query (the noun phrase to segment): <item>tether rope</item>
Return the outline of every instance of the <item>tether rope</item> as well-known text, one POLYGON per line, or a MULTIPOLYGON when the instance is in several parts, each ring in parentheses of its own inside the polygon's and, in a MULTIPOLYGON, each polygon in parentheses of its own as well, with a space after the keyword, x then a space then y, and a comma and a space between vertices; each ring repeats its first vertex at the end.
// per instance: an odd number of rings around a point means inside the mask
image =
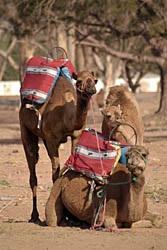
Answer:
POLYGON ((134 133, 128 140, 127 138, 127 142, 132 139, 135 134, 135 146, 137 143, 137 134, 135 128, 131 125, 127 123, 124 123, 120 122, 120 124, 116 125, 111 131, 109 135, 109 142, 111 139, 111 137, 113 133, 119 126, 123 125, 124 127, 124 125, 127 126, 131 127, 133 129, 134 133))
POLYGON ((99 140, 97 133, 96 125, 93 109, 93 101, 91 96, 90 101, 91 108, 93 120, 95 132, 97 144, 99 155, 100 161, 102 172, 102 176, 105 177, 106 175, 106 173, 103 166, 102 158, 100 149, 99 140))

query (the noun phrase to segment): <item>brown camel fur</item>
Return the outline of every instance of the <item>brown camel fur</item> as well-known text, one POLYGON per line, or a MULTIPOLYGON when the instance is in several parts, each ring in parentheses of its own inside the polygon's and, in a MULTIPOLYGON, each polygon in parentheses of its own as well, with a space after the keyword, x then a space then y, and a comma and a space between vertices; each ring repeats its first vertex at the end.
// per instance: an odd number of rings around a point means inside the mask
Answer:
POLYGON ((46 206, 45 212, 46 218, 46 222, 48 226, 55 226, 60 225, 64 217, 65 208, 74 216, 80 220, 88 223, 94 226, 94 222, 101 199, 97 196, 97 192, 101 190, 106 192, 106 203, 104 221, 102 219, 103 209, 101 209, 98 218, 97 223, 102 223, 106 230, 111 231, 117 231, 118 228, 129 227, 135 222, 145 219, 150 220, 155 227, 161 227, 162 217, 158 215, 155 215, 147 211, 147 205, 146 198, 144 194, 144 187, 145 179, 143 171, 145 170, 145 162, 149 151, 142 146, 136 146, 128 149, 127 154, 127 169, 125 165, 118 163, 116 170, 109 179, 109 183, 105 186, 97 184, 97 185, 93 194, 92 202, 89 202, 90 185, 88 184, 90 180, 89 178, 79 173, 72 171, 67 172, 54 183, 48 200, 46 206), (133 178, 137 178, 137 181, 133 178))
MULTIPOLYGON (((144 127, 142 119, 140 113, 139 107, 135 97, 133 93, 129 91, 127 87, 121 86, 113 86, 115 87, 111 87, 106 102, 106 107, 102 112, 103 116, 102 129, 103 134, 107 137, 109 137, 111 133, 112 133, 112 139, 122 142, 127 142, 133 145, 135 144, 139 145, 143 145, 143 137, 144 127), (114 129, 113 128, 117 126, 115 123, 114 118, 115 106, 118 106, 120 116, 119 119, 122 119, 122 123, 128 124, 131 126, 125 125, 118 126, 113 132, 110 132, 114 129)), ((118 119, 118 113, 119 112, 115 113, 115 119, 118 119)))
POLYGON ((67 136, 71 137, 72 145, 71 151, 74 151, 80 135, 86 124, 86 119, 89 105, 89 101, 92 95, 96 93, 95 85, 96 81, 95 77, 90 72, 85 71, 78 73, 76 85, 77 89, 76 91, 70 82, 64 77, 60 76, 52 90, 47 100, 43 105, 35 104, 35 108, 31 103, 31 101, 22 98, 22 102, 19 114, 21 133, 21 137, 30 173, 30 184, 33 195, 33 209, 30 222, 39 222, 39 215, 37 209, 37 200, 36 195, 37 183, 37 179, 35 167, 38 161, 38 149, 39 151, 38 143, 39 137, 41 137, 46 148, 52 164, 52 176, 53 182, 56 180, 59 174, 60 167, 59 158, 59 147, 61 143, 67 142, 67 136), (41 117, 41 123, 39 128, 39 120, 38 122, 39 114, 41 117))

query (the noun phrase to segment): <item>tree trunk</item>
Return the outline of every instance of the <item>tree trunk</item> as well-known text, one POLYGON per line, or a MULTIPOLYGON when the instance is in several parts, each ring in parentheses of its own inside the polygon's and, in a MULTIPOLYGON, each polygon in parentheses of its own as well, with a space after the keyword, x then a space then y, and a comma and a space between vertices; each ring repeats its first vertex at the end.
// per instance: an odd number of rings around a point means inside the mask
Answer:
POLYGON ((27 37, 22 37, 20 40, 20 47, 19 45, 20 49, 20 78, 21 84, 22 82, 23 81, 26 70, 27 61, 32 57, 33 57, 34 53, 36 48, 33 43, 33 38, 30 36, 25 36, 27 37))
POLYGON ((72 26, 68 28, 67 37, 67 43, 68 53, 68 57, 71 61, 74 66, 76 67, 75 50, 76 52, 75 39, 76 41, 75 36, 75 29, 74 25, 75 24, 71 25, 72 26))
POLYGON ((166 71, 167 66, 163 65, 165 66, 159 66, 160 70, 161 82, 161 93, 159 107, 157 111, 153 114, 146 116, 143 118, 145 126, 148 127, 153 127, 160 128, 164 126, 166 127, 167 123, 167 69, 166 71))
POLYGON ((96 72, 97 69, 93 55, 92 47, 88 46, 84 46, 84 50, 85 64, 85 70, 96 72))
MULTIPOLYGON (((57 38, 58 46, 62 48, 67 52, 68 51, 67 48, 67 34, 66 29, 64 23, 60 23, 57 28, 57 38)), ((61 55, 60 56, 61 58, 61 55)))
POLYGON ((107 97, 109 93, 110 87, 114 86, 113 85, 113 68, 112 61, 112 57, 111 55, 107 55, 106 58, 106 63, 105 67, 106 67, 105 75, 105 79, 104 86, 105 84, 104 91, 104 104, 106 101, 107 97))
POLYGON ((155 113, 159 114, 160 120, 162 120, 163 122, 163 120, 167 121, 167 71, 167 67, 163 67, 163 69, 161 66, 160 70, 161 80, 161 94, 159 108, 157 112, 155 113))
POLYGON ((85 60, 83 50, 83 46, 79 44, 76 46, 76 64, 77 70, 78 72, 84 70, 85 68, 85 60))
POLYGON ((2 81, 3 76, 6 70, 7 62, 7 61, 8 60, 4 61, 1 67, 0 74, 0 81, 2 81))

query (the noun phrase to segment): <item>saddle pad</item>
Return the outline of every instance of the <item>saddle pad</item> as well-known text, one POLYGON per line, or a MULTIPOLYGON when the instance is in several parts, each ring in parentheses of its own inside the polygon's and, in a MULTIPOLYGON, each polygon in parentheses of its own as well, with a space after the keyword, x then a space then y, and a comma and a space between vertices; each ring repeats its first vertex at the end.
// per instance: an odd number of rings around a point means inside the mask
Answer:
POLYGON ((96 180, 96 181, 104 183, 104 178, 106 178, 110 176, 117 164, 119 160, 120 156, 120 147, 115 145, 111 145, 107 139, 100 133, 99 132, 95 133, 96 132, 92 129, 85 129, 82 133, 78 142, 75 152, 73 152, 65 164, 65 168, 79 172, 83 174, 96 180))
POLYGON ((71 62, 67 59, 63 59, 55 60, 39 56, 35 56, 37 57, 33 57, 28 61, 27 65, 26 74, 20 90, 20 92, 22 96, 27 98, 38 103, 44 103, 47 99, 60 74, 62 68, 66 67, 69 73, 68 77, 67 77, 69 81, 69 75, 72 77, 73 71, 76 75, 77 73, 71 62))

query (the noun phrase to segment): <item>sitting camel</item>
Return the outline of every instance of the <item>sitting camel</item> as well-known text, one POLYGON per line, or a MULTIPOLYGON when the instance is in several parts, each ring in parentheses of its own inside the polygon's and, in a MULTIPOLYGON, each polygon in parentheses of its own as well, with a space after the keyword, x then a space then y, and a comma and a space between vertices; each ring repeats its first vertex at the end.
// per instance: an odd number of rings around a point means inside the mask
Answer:
POLYGON ((34 103, 32 106, 32 101, 25 98, 22 101, 19 115, 20 121, 21 137, 30 173, 30 185, 33 195, 33 209, 30 222, 40 222, 39 218, 39 214, 37 210, 37 199, 36 195, 37 183, 37 179, 35 167, 38 161, 38 149, 39 151, 38 143, 39 137, 41 137, 51 160, 52 166, 52 176, 53 182, 56 180, 59 174, 60 167, 59 158, 59 147, 61 143, 67 142, 67 136, 71 137, 72 145, 71 151, 74 151, 80 135, 86 124, 86 119, 89 105, 89 101, 92 95, 96 93, 96 87, 95 89, 96 80, 92 73, 85 71, 78 73, 76 81, 76 92, 71 82, 70 83, 64 76, 59 76, 48 98, 44 104, 40 104, 34 103), (41 122, 39 127, 39 115, 41 118, 41 122))
POLYGON ((60 226, 65 216, 65 211, 67 210, 78 219, 88 223, 94 227, 100 223, 104 227, 106 231, 117 231, 118 228, 131 227, 133 223, 143 219, 150 220, 155 227, 160 227, 162 222, 162 217, 151 213, 147 211, 147 202, 144 193, 144 184, 145 182, 144 171, 146 167, 146 162, 148 151, 144 146, 136 146, 129 148, 126 154, 127 160, 127 167, 119 162, 115 171, 109 178, 106 185, 101 185, 97 183, 92 197, 92 202, 90 202, 89 197, 91 189, 89 184, 91 180, 87 176, 77 172, 69 170, 54 183, 48 200, 45 208, 46 222, 48 226, 60 226), (104 201, 104 208, 99 209, 103 204, 104 201))
POLYGON ((137 144, 138 145, 143 145, 143 137, 144 127, 142 119, 140 113, 137 101, 133 93, 129 91, 127 87, 121 86, 115 86, 110 88, 110 91, 106 101, 106 108, 102 110, 103 117, 102 128, 102 132, 107 138, 112 137, 111 139, 122 142, 127 143, 129 143, 133 145, 137 144), (117 111, 116 109, 117 106, 117 111))

